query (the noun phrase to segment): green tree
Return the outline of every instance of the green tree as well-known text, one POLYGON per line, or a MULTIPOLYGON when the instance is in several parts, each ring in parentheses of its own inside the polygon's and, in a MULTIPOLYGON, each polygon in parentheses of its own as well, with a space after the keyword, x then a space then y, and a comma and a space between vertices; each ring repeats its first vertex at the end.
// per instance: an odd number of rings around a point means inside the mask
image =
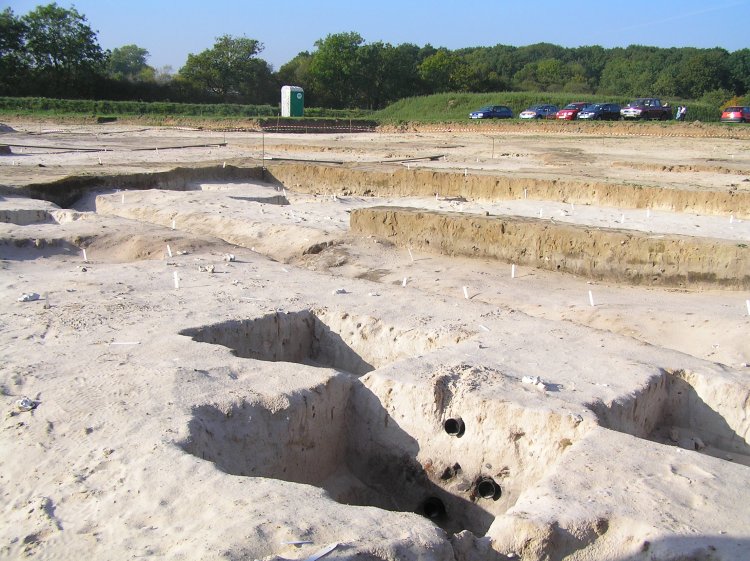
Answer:
POLYGON ((263 50, 263 45, 259 41, 245 37, 237 38, 226 34, 217 38, 213 47, 196 55, 189 54, 186 64, 179 70, 179 79, 197 91, 217 96, 224 100, 248 103, 261 103, 271 101, 271 91, 276 89, 270 65, 256 56, 263 50))
MULTIPOLYGON (((530 91, 562 91, 565 84, 571 81, 574 75, 570 68, 562 61, 558 59, 545 59, 540 61, 526 64, 514 77, 514 82, 520 89, 530 91)), ((583 82, 582 72, 580 72, 577 82, 583 82)))
POLYGON ((45 6, 39 6, 21 19, 27 28, 26 37, 26 51, 38 91, 47 95, 59 97, 80 95, 92 91, 103 74, 105 55, 98 43, 95 33, 86 22, 86 18, 74 8, 64 9, 53 3, 45 6))
POLYGON ((109 56, 107 63, 109 74, 116 79, 125 79, 133 81, 153 81, 155 77, 155 71, 145 62, 149 56, 149 51, 134 44, 130 44, 112 50, 109 56))
POLYGON ((420 63, 421 49, 416 44, 405 43, 395 46, 387 45, 383 52, 384 79, 382 85, 383 94, 382 103, 387 104, 402 98, 418 95, 425 93, 425 87, 420 78, 418 68, 420 63))
POLYGON ((424 59, 419 66, 419 75, 432 93, 470 91, 473 79, 473 74, 470 67, 464 60, 445 49, 439 49, 436 53, 424 59))
POLYGON ((325 39, 316 41, 315 45, 317 49, 313 54, 309 70, 309 75, 313 86, 318 96, 318 101, 336 108, 342 108, 351 107, 355 105, 359 96, 359 86, 358 81, 361 77, 361 59, 359 55, 360 46, 364 43, 364 39, 356 32, 329 34, 325 39))
POLYGON ((696 99, 701 97, 704 93, 714 90, 720 89, 729 83, 729 75, 726 63, 729 54, 722 49, 710 49, 697 52, 688 57, 681 66, 677 77, 680 88, 680 95, 687 98, 696 99))
POLYGON ((26 31, 26 26, 23 21, 15 17, 11 9, 7 8, 0 13, 0 92, 9 95, 22 95, 24 92, 20 85, 24 82, 23 77, 28 69, 28 65, 24 55, 24 39, 26 31))
POLYGON ((728 86, 737 94, 747 93, 750 92, 750 49, 745 48, 734 52, 730 54, 727 61, 727 65, 729 74, 729 82, 728 86))

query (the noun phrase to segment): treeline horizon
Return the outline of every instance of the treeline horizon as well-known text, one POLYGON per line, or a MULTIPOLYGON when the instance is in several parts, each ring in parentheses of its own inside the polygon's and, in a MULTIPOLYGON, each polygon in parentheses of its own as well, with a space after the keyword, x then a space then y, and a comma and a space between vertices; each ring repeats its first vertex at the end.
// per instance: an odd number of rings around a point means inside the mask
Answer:
POLYGON ((668 99, 696 100, 717 106, 738 103, 750 93, 750 48, 730 52, 722 48, 665 48, 636 45, 608 48, 598 46, 564 47, 544 42, 521 47, 502 45, 449 49, 424 45, 368 42, 356 32, 331 34, 315 42, 315 50, 302 52, 276 70, 260 56, 264 44, 246 37, 219 36, 212 48, 188 56, 185 64, 174 73, 169 67, 157 69, 148 65, 149 52, 133 43, 104 52, 85 17, 74 8, 64 9, 52 3, 18 17, 9 7, 0 12, 0 96, 96 99, 194 103, 279 104, 281 85, 297 85, 305 89, 306 105, 336 109, 380 109, 402 98, 448 92, 475 93, 526 91, 626 96, 656 96, 668 99))

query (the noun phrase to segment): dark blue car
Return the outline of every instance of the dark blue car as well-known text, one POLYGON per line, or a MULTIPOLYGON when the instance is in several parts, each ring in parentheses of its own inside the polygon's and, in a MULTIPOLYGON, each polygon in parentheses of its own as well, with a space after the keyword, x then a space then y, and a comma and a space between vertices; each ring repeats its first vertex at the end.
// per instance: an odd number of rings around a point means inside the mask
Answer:
POLYGON ((486 106, 474 111, 469 115, 471 119, 506 118, 512 118, 513 116, 511 109, 507 106, 496 105, 492 106, 486 106))
POLYGON ((578 119, 591 120, 620 120, 620 105, 609 103, 596 103, 588 105, 581 110, 578 115, 578 119))

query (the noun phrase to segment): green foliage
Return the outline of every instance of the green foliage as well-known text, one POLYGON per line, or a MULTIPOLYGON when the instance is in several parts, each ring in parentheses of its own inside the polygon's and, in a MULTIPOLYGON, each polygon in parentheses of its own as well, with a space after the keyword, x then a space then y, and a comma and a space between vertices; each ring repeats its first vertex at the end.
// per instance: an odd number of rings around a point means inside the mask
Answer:
POLYGON ((313 55, 309 70, 309 75, 312 87, 320 104, 340 108, 352 107, 357 103, 359 96, 359 83, 364 75, 361 58, 358 53, 364 40, 357 32, 330 34, 324 39, 318 40, 315 44, 317 50, 313 55))
POLYGON ((23 52, 24 38, 27 29, 25 23, 15 16, 10 8, 7 8, 0 13, 0 92, 9 91, 22 80, 28 69, 28 65, 23 52))
POLYGON ((747 96, 750 91, 750 48, 730 53, 723 49, 663 48, 635 45, 606 49, 600 46, 566 48, 546 42, 520 47, 500 45, 452 50, 411 44, 368 43, 356 32, 332 34, 315 42, 315 51, 300 53, 274 74, 270 65, 258 56, 264 46, 255 39, 219 36, 212 48, 191 55, 175 77, 169 69, 156 70, 145 64, 149 52, 131 43, 104 54, 84 16, 74 8, 64 9, 54 3, 36 8, 21 18, 15 16, 10 8, 0 11, 0 95, 26 95, 67 98, 132 99, 263 105, 278 103, 281 84, 297 85, 305 88, 307 104, 340 110, 353 108, 380 109, 402 98, 442 92, 535 92, 562 93, 565 100, 591 95, 623 101, 630 97, 657 96, 668 99, 701 99, 701 104, 689 104, 691 118, 707 119, 718 110, 718 105, 733 96, 747 96))
POLYGON ((67 100, 44 98, 22 98, 0 97, 0 111, 5 112, 36 113, 46 112, 58 114, 101 115, 128 115, 137 116, 146 115, 204 117, 208 118, 219 117, 230 117, 249 118, 278 115, 278 108, 267 105, 200 104, 191 104, 160 102, 151 103, 130 101, 67 100))
POLYGON ((108 58, 107 64, 109 74, 116 79, 125 79, 133 81, 141 80, 154 79, 154 70, 147 65, 146 61, 149 56, 149 52, 145 49, 141 48, 134 44, 130 44, 122 47, 113 49, 108 58))
POLYGON ((231 100, 256 102, 266 98, 269 91, 274 85, 270 65, 256 56, 263 48, 262 42, 244 37, 238 38, 226 35, 218 37, 213 47, 196 55, 190 54, 185 65, 179 70, 179 79, 188 86, 198 91, 216 95, 227 101, 231 100))
POLYGON ((85 16, 79 14, 75 8, 65 9, 53 3, 45 6, 39 6, 22 18, 26 28, 24 49, 29 61, 33 79, 40 90, 55 93, 69 91, 84 91, 94 78, 102 72, 106 56, 97 42, 96 35, 86 22, 85 16))

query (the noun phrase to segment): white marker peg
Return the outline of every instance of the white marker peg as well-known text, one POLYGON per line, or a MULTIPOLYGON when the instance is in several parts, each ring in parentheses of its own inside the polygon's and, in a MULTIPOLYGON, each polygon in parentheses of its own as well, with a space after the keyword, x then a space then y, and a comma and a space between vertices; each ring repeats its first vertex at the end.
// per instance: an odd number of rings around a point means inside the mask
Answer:
POLYGON ((167 253, 169 258, 172 258, 173 255, 169 244, 167 244, 167 253))
POLYGON ((651 213, 650 209, 647 209, 647 212, 646 217, 649 218, 651 217, 651 213))
POLYGON ((101 157, 99 155, 98 160, 98 164, 101 165, 102 165, 101 157))
POLYGON ((406 287, 407 283, 407 277, 404 277, 402 284, 403 287, 406 287))
POLYGON ((174 285, 175 289, 179 289, 179 280, 180 280, 177 272, 175 270, 174 275, 174 285))
POLYGON ((87 255, 85 247, 83 250, 82 248, 83 261, 87 263, 88 262, 87 255))
POLYGON ((590 306, 594 307, 595 305, 592 291, 590 290, 588 291, 590 306))
POLYGON ((543 214, 543 209, 540 209, 539 212, 539 218, 542 218, 543 214))
POLYGON ((222 168, 224 168, 222 169, 226 168, 226 163, 224 160, 222 168))
POLYGON ((407 248, 410 256, 411 261, 413 262, 414 260, 413 255, 411 249, 412 248, 407 248))
POLYGON ((575 208, 573 203, 570 204, 571 210, 571 212, 575 212, 575 208))
POLYGON ((515 264, 512 264, 511 271, 511 278, 513 279, 515 278, 516 268, 515 264))
POLYGON ((124 204, 125 202, 125 197, 124 192, 121 196, 121 204, 124 204))
POLYGON ((176 226, 175 219, 172 219, 171 229, 174 230, 175 230, 176 226))
POLYGON ((527 189, 524 189, 524 199, 527 199, 527 189))
POLYGON ((748 315, 749 317, 750 315, 750 299, 748 300, 746 300, 746 304, 748 315))
POLYGON ((466 167, 464 170, 464 176, 466 177, 468 175, 468 171, 466 167))
POLYGON ((732 224, 734 222, 734 218, 733 215, 730 215, 729 223, 732 224))
POLYGON ((469 299, 468 291, 468 287, 466 286, 464 286, 463 289, 463 291, 465 299, 469 299))
POLYGON ((622 213, 620 222, 623 223, 625 222, 625 215, 623 214, 622 213))

